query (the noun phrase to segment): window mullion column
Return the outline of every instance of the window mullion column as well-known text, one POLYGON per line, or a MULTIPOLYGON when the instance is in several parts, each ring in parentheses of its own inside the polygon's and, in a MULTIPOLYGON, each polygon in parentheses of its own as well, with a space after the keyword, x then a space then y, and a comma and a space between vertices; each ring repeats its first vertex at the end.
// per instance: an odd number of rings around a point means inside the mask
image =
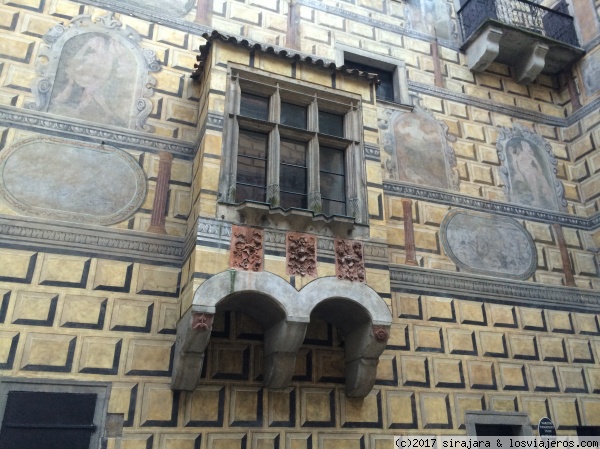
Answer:
POLYGON ((280 121, 281 102, 279 90, 279 85, 278 83, 275 93, 271 96, 269 104, 269 121, 275 124, 272 130, 269 134, 267 166, 267 201, 271 207, 278 207, 280 204, 280 137, 278 125, 280 121))
POLYGON ((237 75, 232 75, 228 87, 226 110, 226 119, 224 123, 224 127, 223 134, 226 138, 224 147, 227 151, 221 176, 226 179, 222 179, 220 183, 219 197, 223 201, 231 203, 235 202, 236 196, 237 165, 239 136, 239 127, 237 117, 240 111, 240 105, 241 91, 239 83, 239 79, 237 75))
POLYGON ((362 162, 361 153, 363 150, 361 143, 360 133, 362 132, 360 124, 362 122, 359 108, 353 104, 350 112, 346 114, 344 122, 344 131, 346 139, 353 140, 346 152, 346 168, 347 204, 347 215, 354 217, 359 223, 366 223, 365 194, 366 185, 365 180, 365 169, 362 162))
POLYGON ((316 97, 308 107, 307 120, 307 129, 314 132, 313 136, 308 144, 307 165, 307 208, 317 214, 322 212, 322 204, 320 190, 319 161, 318 122, 318 105, 316 97))

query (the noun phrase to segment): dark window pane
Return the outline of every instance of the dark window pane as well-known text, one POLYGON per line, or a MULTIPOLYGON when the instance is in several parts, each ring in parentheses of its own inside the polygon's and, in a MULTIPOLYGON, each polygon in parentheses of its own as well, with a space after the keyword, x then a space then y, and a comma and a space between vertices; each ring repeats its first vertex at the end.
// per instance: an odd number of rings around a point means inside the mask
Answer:
POLYGON ((288 164, 302 166, 306 166, 306 144, 302 142, 291 141, 282 139, 280 146, 280 162, 288 164))
POLYGON ((322 202, 322 213, 327 216, 336 215, 346 215, 346 206, 345 202, 341 202, 323 199, 322 202))
POLYGON ((0 448, 5 449, 22 449, 26 448, 45 449, 88 449, 92 433, 93 432, 84 430, 58 429, 41 429, 19 428, 8 428, 4 427, 0 436, 0 448))
POLYGON ((294 208, 305 209, 307 208, 307 204, 306 195, 301 195, 281 192, 280 197, 280 204, 282 208, 287 209, 294 207, 294 208))
POLYGON ((94 414, 96 399, 96 394, 58 393, 47 393, 20 391, 10 391, 4 416, 4 422, 14 422, 24 424, 72 424, 76 425, 92 423, 94 414))
POLYGON ((307 170, 304 168, 285 165, 282 164, 280 168, 280 190, 283 191, 305 194, 307 190, 306 185, 306 178, 307 170))
POLYGON ((281 102, 281 115, 280 120, 281 124, 303 129, 306 129, 307 117, 307 108, 288 103, 281 102))
POLYGON ((244 156, 238 156, 237 177, 237 182, 240 183, 249 184, 257 186, 266 186, 266 160, 249 158, 244 156))
POLYGON ((258 119, 263 120, 268 120, 269 106, 269 98, 246 93, 241 93, 240 110, 240 115, 258 119))
POLYGON ((91 435, 94 431, 93 423, 96 401, 96 394, 58 393, 51 393, 11 391, 8 395, 4 418, 0 432, 0 447, 4 449, 20 449, 25 448, 48 449, 80 449, 89 447, 91 435))
POLYGON ((344 116, 323 111, 319 111, 318 117, 319 119, 319 132, 325 134, 334 136, 343 137, 344 136, 343 125, 344 116))
POLYGON ((351 61, 345 60, 344 65, 348 68, 377 74, 380 80, 380 84, 377 88, 376 93, 377 98, 381 100, 394 101, 393 75, 393 71, 390 71, 375 67, 351 61))
POLYGON ((326 147, 320 147, 320 158, 319 162, 320 166, 320 170, 323 171, 338 174, 345 174, 345 166, 344 157, 345 151, 326 147))
POLYGON ((238 154, 259 158, 266 159, 268 136, 267 134, 262 134, 244 130, 240 130, 239 136, 238 149, 238 154))
POLYGON ((237 167, 236 202, 242 202, 246 200, 251 200, 261 202, 266 202, 267 164, 267 146, 268 136, 265 134, 256 133, 245 130, 240 130, 237 167))
POLYGON ((236 202, 242 202, 247 200, 252 201, 262 202, 266 202, 266 188, 262 187, 256 187, 238 184, 236 186, 236 202))
POLYGON ((322 198, 331 199, 341 201, 345 201, 345 177, 342 175, 338 175, 321 172, 320 177, 320 190, 322 198))

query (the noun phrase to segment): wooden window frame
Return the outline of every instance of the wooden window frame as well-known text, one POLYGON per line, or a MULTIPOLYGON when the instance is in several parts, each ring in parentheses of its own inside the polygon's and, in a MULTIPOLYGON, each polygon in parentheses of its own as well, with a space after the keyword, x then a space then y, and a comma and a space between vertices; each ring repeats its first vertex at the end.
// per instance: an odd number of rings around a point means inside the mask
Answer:
POLYGON ((266 202, 271 209, 280 208, 280 165, 281 138, 307 143, 307 210, 316 216, 323 215, 320 190, 319 145, 345 150, 346 214, 342 217, 354 219, 355 223, 368 224, 366 200, 366 175, 362 134, 361 96, 306 82, 294 80, 248 67, 229 64, 227 95, 223 145, 223 163, 219 188, 219 201, 224 204, 239 205, 236 196, 237 163, 240 131, 246 129, 268 134, 267 163, 267 189, 266 202), (269 97, 269 117, 266 121, 240 115, 241 92, 269 97), (307 123, 306 130, 280 124, 281 105, 282 101, 296 104, 307 108, 307 123), (319 132, 319 110, 343 116, 343 136, 332 136, 319 132))

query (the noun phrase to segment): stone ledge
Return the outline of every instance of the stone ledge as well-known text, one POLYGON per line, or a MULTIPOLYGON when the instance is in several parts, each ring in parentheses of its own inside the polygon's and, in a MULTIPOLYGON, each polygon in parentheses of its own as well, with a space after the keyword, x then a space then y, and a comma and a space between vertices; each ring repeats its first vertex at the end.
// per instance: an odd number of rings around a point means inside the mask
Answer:
POLYGON ((23 218, 0 216, 0 245, 38 251, 61 252, 78 255, 83 255, 129 261, 176 266, 180 267, 183 256, 184 239, 180 237, 161 236, 133 231, 127 231, 95 226, 23 218))
POLYGON ((400 183, 393 181, 383 181, 383 191, 389 195, 420 200, 484 212, 493 213, 536 222, 562 225, 567 227, 585 230, 594 230, 600 227, 600 212, 590 217, 579 217, 567 214, 539 209, 530 208, 503 202, 493 201, 477 197, 470 197, 456 192, 440 190, 428 187, 400 183))
POLYGON ((474 299, 487 302, 573 311, 579 311, 589 313, 600 312, 600 292, 569 287, 550 286, 521 281, 500 279, 484 276, 445 271, 433 270, 403 265, 390 265, 391 287, 392 291, 467 299, 474 299))

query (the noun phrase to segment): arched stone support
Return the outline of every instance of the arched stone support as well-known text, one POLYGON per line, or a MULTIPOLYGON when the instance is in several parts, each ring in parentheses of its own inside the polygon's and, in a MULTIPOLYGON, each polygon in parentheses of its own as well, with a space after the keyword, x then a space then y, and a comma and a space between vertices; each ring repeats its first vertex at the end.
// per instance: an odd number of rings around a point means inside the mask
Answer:
POLYGON ((219 310, 231 310, 240 311, 254 318, 264 328, 264 385, 268 388, 282 388, 290 384, 294 372, 296 355, 303 342, 308 324, 312 315, 320 316, 340 329, 345 339, 346 391, 348 396, 363 397, 370 392, 375 382, 377 364, 389 337, 391 315, 386 304, 374 290, 362 283, 338 280, 334 277, 320 278, 307 285, 299 292, 283 279, 269 272, 247 272, 230 270, 214 276, 201 285, 195 293, 192 308, 185 313, 178 323, 173 376, 171 385, 173 389, 193 391, 199 379, 212 327, 212 316, 219 310))

